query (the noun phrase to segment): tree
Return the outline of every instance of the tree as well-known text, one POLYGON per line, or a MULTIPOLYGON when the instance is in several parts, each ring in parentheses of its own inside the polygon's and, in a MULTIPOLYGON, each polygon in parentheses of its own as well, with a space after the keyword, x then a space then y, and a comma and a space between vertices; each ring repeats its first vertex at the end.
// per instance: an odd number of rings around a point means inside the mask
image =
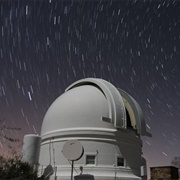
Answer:
MULTIPOLYGON (((13 132, 22 130, 21 129, 14 126, 15 127, 10 127, 5 124, 5 118, 0 118, 0 131, 1 129, 0 136, 5 140, 3 141, 7 140, 10 144, 8 147, 9 151, 8 153, 8 157, 3 157, 5 156, 0 155, 0 180, 42 180, 44 179, 42 177, 40 178, 37 177, 37 171, 34 170, 32 166, 31 166, 27 163, 21 162, 21 156, 19 155, 17 155, 17 151, 15 150, 11 144, 13 143, 17 143, 20 140, 9 136, 4 133, 9 131, 13 132)), ((3 145, 1 144, 0 144, 1 146, 3 145)))
POLYGON ((174 158, 171 163, 174 167, 178 168, 179 178, 179 180, 180 180, 180 157, 174 157, 174 158))
POLYGON ((0 156, 0 180, 41 180, 39 179, 43 180, 42 176, 41 178, 38 178, 37 176, 37 172, 27 163, 21 162, 20 158, 16 156, 12 158, 8 159, 4 158, 5 157, 0 156))
POLYGON ((21 162, 20 160, 15 158, 13 159, 5 159, 5 158, 1 156, 0 159, 0 179, 3 180, 16 180, 14 179, 23 180, 33 180, 37 179, 37 173, 34 171, 32 167, 31 167, 26 163, 21 162))
POLYGON ((7 120, 3 117, 2 119, 0 116, 0 131, 1 129, 0 135, 4 140, 5 141, 6 140, 10 142, 17 142, 21 141, 17 138, 11 137, 5 134, 5 132, 11 131, 12 133, 12 131, 16 132, 21 130, 21 128, 13 126, 14 127, 7 126, 5 122, 7 120))
POLYGON ((180 157, 174 157, 173 161, 171 163, 172 165, 180 169, 180 157))

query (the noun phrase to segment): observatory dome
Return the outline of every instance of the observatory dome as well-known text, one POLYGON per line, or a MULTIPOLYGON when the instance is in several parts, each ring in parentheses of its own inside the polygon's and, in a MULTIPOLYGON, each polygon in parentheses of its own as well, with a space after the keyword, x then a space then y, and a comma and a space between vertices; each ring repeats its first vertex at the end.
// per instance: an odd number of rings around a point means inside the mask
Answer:
POLYGON ((44 118, 41 131, 41 136, 43 141, 43 137, 56 136, 58 136, 60 131, 66 131, 67 129, 78 128, 84 128, 88 127, 95 128, 106 128, 113 129, 122 128, 126 129, 128 125, 128 120, 132 118, 131 126, 136 130, 138 134, 143 135, 147 135, 146 130, 145 123, 143 118, 141 109, 135 100, 129 95, 123 91, 115 87, 110 83, 106 81, 101 79, 88 78, 76 82, 71 85, 66 89, 65 93, 58 97, 48 110, 44 118))

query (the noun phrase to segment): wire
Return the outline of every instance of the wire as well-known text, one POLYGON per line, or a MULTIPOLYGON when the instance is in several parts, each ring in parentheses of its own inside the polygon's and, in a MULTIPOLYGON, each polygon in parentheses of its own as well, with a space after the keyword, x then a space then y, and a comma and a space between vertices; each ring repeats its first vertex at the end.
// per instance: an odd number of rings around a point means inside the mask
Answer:
POLYGON ((53 153, 53 157, 54 169, 55 167, 55 152, 54 143, 52 143, 53 153))
MULTIPOLYGON (((73 168, 76 172, 78 175, 78 172, 73 165, 73 168)), ((69 164, 72 166, 71 162, 68 160, 69 164)))
POLYGON ((49 164, 51 164, 51 140, 50 138, 49 148, 49 152, 50 160, 49 164))

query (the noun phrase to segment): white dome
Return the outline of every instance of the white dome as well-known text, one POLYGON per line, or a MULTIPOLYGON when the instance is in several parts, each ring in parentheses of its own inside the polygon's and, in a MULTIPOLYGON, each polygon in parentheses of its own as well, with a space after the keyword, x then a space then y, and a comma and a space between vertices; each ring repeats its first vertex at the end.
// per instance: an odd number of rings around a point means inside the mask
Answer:
POLYGON ((83 127, 106 127, 110 125, 106 123, 101 121, 101 117, 108 117, 108 106, 107 101, 103 93, 97 88, 89 85, 85 85, 85 86, 78 87, 71 89, 73 90, 68 91, 58 98, 56 100, 51 106, 47 112, 44 119, 42 126, 42 130, 41 135, 55 130, 68 128, 83 127))
MULTIPOLYGON (((120 90, 117 90, 113 85, 106 81, 99 79, 88 78, 78 81, 74 83, 66 89, 66 92, 56 99, 54 103, 50 107, 47 112, 43 121, 41 132, 41 137, 48 135, 53 134, 58 134, 58 131, 60 131, 71 128, 83 128, 87 127, 104 128, 110 128, 114 129, 119 128, 126 128, 127 126, 126 118, 127 114, 126 109, 128 110, 124 101, 132 100, 132 97, 120 90), (125 98, 123 97, 125 94, 125 98)), ((146 134, 144 119, 140 116, 136 116, 137 120, 133 119, 139 123, 131 122, 133 127, 141 134, 146 134), (142 127, 144 132, 141 131, 142 127), (140 124, 142 120, 143 124, 140 124)), ((134 114, 141 113, 139 106, 133 98, 133 102, 132 108, 128 108, 134 112, 134 114)), ((132 102, 129 102, 131 107, 132 102)))

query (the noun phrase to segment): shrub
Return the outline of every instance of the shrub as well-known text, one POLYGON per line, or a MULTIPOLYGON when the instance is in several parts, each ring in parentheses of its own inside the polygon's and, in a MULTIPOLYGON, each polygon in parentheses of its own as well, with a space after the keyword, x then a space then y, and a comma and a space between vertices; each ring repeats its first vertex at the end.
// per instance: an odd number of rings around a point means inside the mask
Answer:
POLYGON ((4 157, 0 156, 0 180, 32 180, 43 179, 37 177, 37 173, 38 172, 34 171, 33 167, 32 167, 27 163, 21 162, 19 158, 15 157, 14 158, 6 159, 4 157))

